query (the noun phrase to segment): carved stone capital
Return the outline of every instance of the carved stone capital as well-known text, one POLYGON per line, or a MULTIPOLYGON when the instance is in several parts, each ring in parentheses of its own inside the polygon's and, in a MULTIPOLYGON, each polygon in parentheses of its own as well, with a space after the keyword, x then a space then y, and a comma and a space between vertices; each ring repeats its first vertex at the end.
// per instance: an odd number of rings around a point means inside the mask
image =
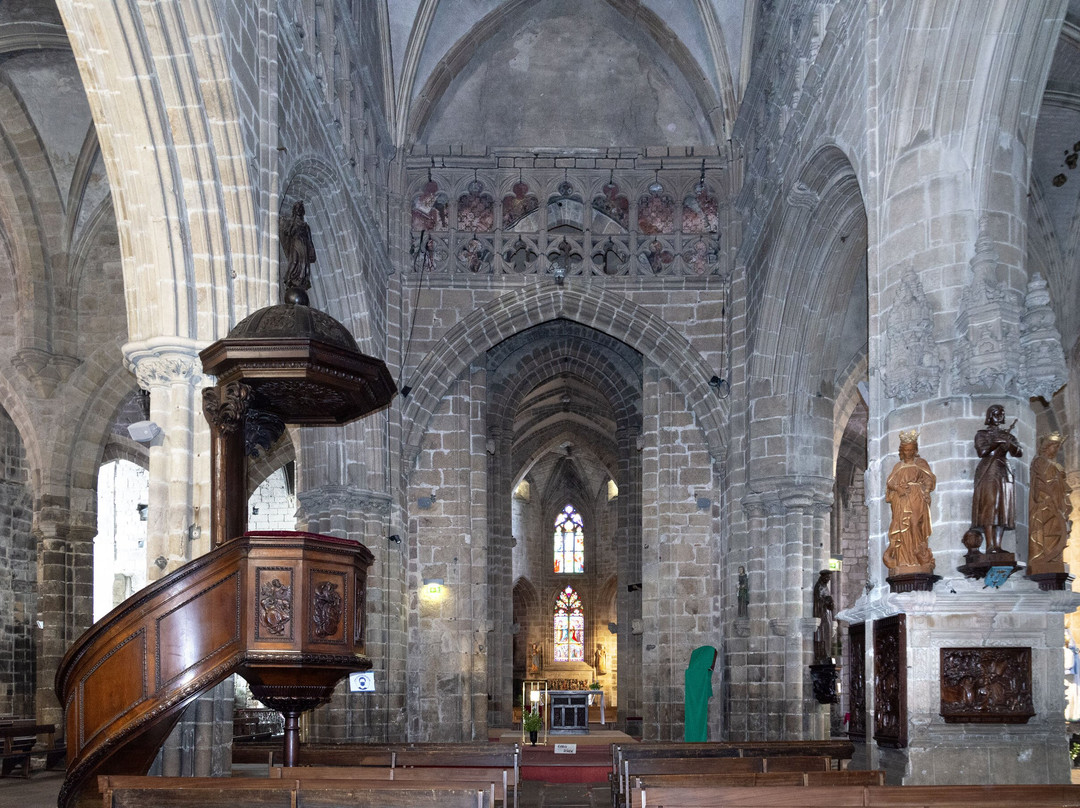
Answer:
POLYGON ((202 364, 198 354, 201 347, 196 341, 179 338, 159 338, 140 342, 127 343, 123 348, 125 366, 134 373, 141 387, 148 390, 154 387, 186 383, 194 387, 203 386, 213 382, 202 372, 202 364))
POLYGON ((391 508, 391 497, 387 494, 345 486, 325 486, 298 493, 299 515, 302 521, 312 521, 332 512, 342 510, 364 516, 374 515, 379 516, 388 516, 391 508))
POLYGON ((770 515, 784 515, 796 511, 816 513, 826 512, 832 506, 833 500, 832 482, 828 479, 797 475, 787 476, 786 475, 758 479, 750 483, 756 492, 746 496, 742 501, 744 508, 752 507, 759 516, 762 510, 770 515))

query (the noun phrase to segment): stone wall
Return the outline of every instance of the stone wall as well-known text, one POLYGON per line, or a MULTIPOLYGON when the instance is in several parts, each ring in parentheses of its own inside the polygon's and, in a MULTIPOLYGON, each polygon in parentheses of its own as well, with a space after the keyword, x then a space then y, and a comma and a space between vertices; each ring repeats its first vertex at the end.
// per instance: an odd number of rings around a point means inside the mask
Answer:
POLYGON ((34 624, 37 614, 37 546, 31 531, 32 511, 26 457, 19 434, 6 412, 0 411, 0 534, 4 539, 0 543, 0 592, 11 593, 0 599, 0 715, 33 716, 35 711, 36 657, 36 630, 34 624))

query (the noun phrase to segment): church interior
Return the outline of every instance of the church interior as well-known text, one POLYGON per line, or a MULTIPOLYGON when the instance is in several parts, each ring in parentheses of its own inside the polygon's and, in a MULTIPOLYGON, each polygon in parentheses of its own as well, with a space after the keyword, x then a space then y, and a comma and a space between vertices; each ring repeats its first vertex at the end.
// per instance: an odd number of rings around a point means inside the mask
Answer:
MULTIPOLYGON (((1080 731, 1078 530, 1080 471, 1080 0, 156 0, 152 3, 10 0, 0 3, 0 303, 0 716, 65 725, 58 674, 83 633, 123 602, 213 552, 220 535, 214 502, 219 441, 203 407, 216 382, 203 353, 260 310, 283 304, 286 274, 299 273, 312 307, 341 323, 364 355, 383 362, 395 394, 366 415, 334 426, 296 414, 242 459, 241 524, 252 531, 300 531, 362 542, 371 556, 358 626, 373 689, 353 692, 345 682, 301 720, 305 742, 473 742, 519 726, 537 690, 602 692, 606 727, 649 741, 682 741, 696 725, 709 741, 853 740, 856 766, 884 770, 894 784, 1069 783, 1071 733, 1080 731), (687 666, 699 648, 715 649, 711 700, 690 705, 687 666)), ((157 774, 206 775, 228 772, 234 720, 259 706, 255 684, 208 674, 152 763, 157 774)))

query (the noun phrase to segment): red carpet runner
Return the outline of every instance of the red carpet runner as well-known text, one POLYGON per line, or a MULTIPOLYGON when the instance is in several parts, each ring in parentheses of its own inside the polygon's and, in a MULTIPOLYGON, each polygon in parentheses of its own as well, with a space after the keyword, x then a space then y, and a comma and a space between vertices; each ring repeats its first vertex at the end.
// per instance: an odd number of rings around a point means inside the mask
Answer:
POLYGON ((610 747, 606 745, 584 745, 578 744, 576 754, 554 754, 554 741, 550 738, 547 746, 538 745, 534 747, 526 743, 522 748, 521 779, 554 783, 607 783, 611 765, 611 754, 610 747))

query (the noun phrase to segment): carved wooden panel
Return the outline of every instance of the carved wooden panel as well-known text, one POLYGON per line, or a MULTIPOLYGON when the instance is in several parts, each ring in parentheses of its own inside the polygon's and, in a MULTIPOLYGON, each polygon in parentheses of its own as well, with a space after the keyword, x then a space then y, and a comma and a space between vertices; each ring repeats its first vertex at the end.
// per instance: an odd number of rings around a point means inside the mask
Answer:
POLYGON ((848 686, 849 701, 848 710, 849 714, 848 735, 854 738, 865 739, 866 715, 865 680, 865 660, 866 638, 865 623, 850 625, 848 631, 850 660, 849 661, 848 686))
POLYGON ((365 644, 367 619, 366 604, 366 572, 357 571, 355 585, 354 622, 354 645, 357 653, 365 653, 365 644))
POLYGON ((881 746, 902 747, 907 746, 907 680, 906 655, 906 615, 900 614, 874 621, 874 738, 881 746))
POLYGON ((293 641, 293 571, 290 567, 280 566, 271 567, 258 567, 256 573, 256 606, 255 639, 261 641, 293 641))
POLYGON ((1025 723, 1035 714, 1032 698, 1032 664, 1030 647, 991 647, 987 648, 941 648, 941 714, 947 723, 1025 723))
POLYGON ((308 591, 311 600, 309 604, 310 616, 308 627, 308 637, 309 641, 331 644, 344 644, 346 640, 345 616, 349 615, 347 577, 344 572, 322 569, 312 569, 309 574, 308 591))
POLYGON ((240 640, 240 574, 235 572, 203 588, 198 588, 186 593, 184 602, 157 618, 156 644, 156 690, 174 682, 196 667, 204 664, 213 654, 240 640))
POLYGON ((141 629, 121 640, 78 680, 78 748, 81 748, 101 730, 129 712, 148 695, 147 639, 145 629, 141 629))

